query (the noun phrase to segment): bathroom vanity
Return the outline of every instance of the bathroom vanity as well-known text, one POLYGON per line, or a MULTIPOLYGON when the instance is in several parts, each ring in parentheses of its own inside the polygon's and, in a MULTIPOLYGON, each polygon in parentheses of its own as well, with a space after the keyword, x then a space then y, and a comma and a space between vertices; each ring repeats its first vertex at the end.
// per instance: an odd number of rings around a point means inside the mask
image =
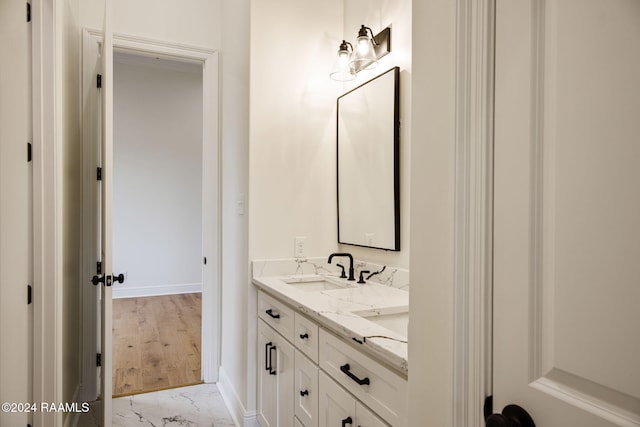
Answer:
MULTIPOLYGON (((258 420, 263 427, 287 426, 322 427, 328 426, 357 427, 407 426, 407 351, 408 295, 407 285, 400 284, 398 270, 388 269, 363 284, 338 278, 340 271, 326 264, 326 260, 306 260, 289 260, 289 268, 281 268, 287 261, 272 262, 265 268, 265 261, 253 262, 253 282, 258 288, 258 420)), ((360 263, 358 270, 379 271, 382 267, 360 263)))

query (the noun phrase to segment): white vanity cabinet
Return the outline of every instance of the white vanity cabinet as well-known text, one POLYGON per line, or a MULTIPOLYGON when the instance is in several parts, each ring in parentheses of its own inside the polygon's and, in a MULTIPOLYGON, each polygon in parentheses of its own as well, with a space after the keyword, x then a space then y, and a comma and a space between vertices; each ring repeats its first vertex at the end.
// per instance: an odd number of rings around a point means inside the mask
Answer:
POLYGON ((361 352, 357 348, 334 335, 272 296, 260 290, 258 294, 258 419, 261 427, 406 427, 407 380, 361 352))

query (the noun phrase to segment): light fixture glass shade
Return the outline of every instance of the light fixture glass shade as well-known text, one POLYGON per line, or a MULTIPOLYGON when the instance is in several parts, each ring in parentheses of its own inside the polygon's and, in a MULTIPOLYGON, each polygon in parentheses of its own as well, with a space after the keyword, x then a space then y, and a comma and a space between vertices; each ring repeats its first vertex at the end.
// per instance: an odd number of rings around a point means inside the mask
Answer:
POLYGON ((363 25, 359 31, 351 62, 352 68, 357 72, 366 69, 368 70, 374 68, 379 64, 375 52, 373 38, 370 36, 371 30, 363 25))
POLYGON ((356 75, 352 65, 351 66, 352 50, 351 44, 343 40, 338 51, 338 55, 330 76, 333 80, 342 81, 347 81, 355 79, 356 75))

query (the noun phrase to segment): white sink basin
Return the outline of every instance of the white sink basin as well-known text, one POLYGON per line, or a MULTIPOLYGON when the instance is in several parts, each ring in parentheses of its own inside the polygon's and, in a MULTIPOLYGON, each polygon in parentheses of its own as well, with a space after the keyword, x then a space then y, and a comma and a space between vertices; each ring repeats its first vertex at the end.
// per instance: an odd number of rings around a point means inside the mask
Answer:
POLYGON ((326 278, 322 276, 303 276, 299 277, 284 278, 283 281, 289 285, 294 287, 299 290, 307 292, 322 291, 355 287, 356 286, 349 283, 344 283, 326 278))
POLYGON ((409 315, 408 311, 380 313, 375 311, 367 310, 368 311, 354 312, 357 315, 367 319, 367 320, 392 331, 404 337, 408 337, 408 329, 409 315))

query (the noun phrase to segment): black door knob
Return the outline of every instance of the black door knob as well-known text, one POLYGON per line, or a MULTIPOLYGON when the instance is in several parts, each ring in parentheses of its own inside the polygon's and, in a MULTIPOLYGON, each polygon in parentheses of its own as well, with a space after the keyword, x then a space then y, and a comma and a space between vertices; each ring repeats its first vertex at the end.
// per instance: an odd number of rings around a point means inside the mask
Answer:
POLYGON ((105 279, 105 277, 103 276, 94 275, 91 281, 94 286, 96 286, 101 283, 104 283, 105 279))
POLYGON ((505 406, 501 414, 491 414, 486 420, 486 427, 535 427, 535 423, 529 414, 522 407, 513 404, 505 406))
POLYGON ((124 274, 120 273, 122 274, 117 275, 113 275, 113 279, 114 283, 116 282, 121 284, 123 283, 125 279, 124 274))

